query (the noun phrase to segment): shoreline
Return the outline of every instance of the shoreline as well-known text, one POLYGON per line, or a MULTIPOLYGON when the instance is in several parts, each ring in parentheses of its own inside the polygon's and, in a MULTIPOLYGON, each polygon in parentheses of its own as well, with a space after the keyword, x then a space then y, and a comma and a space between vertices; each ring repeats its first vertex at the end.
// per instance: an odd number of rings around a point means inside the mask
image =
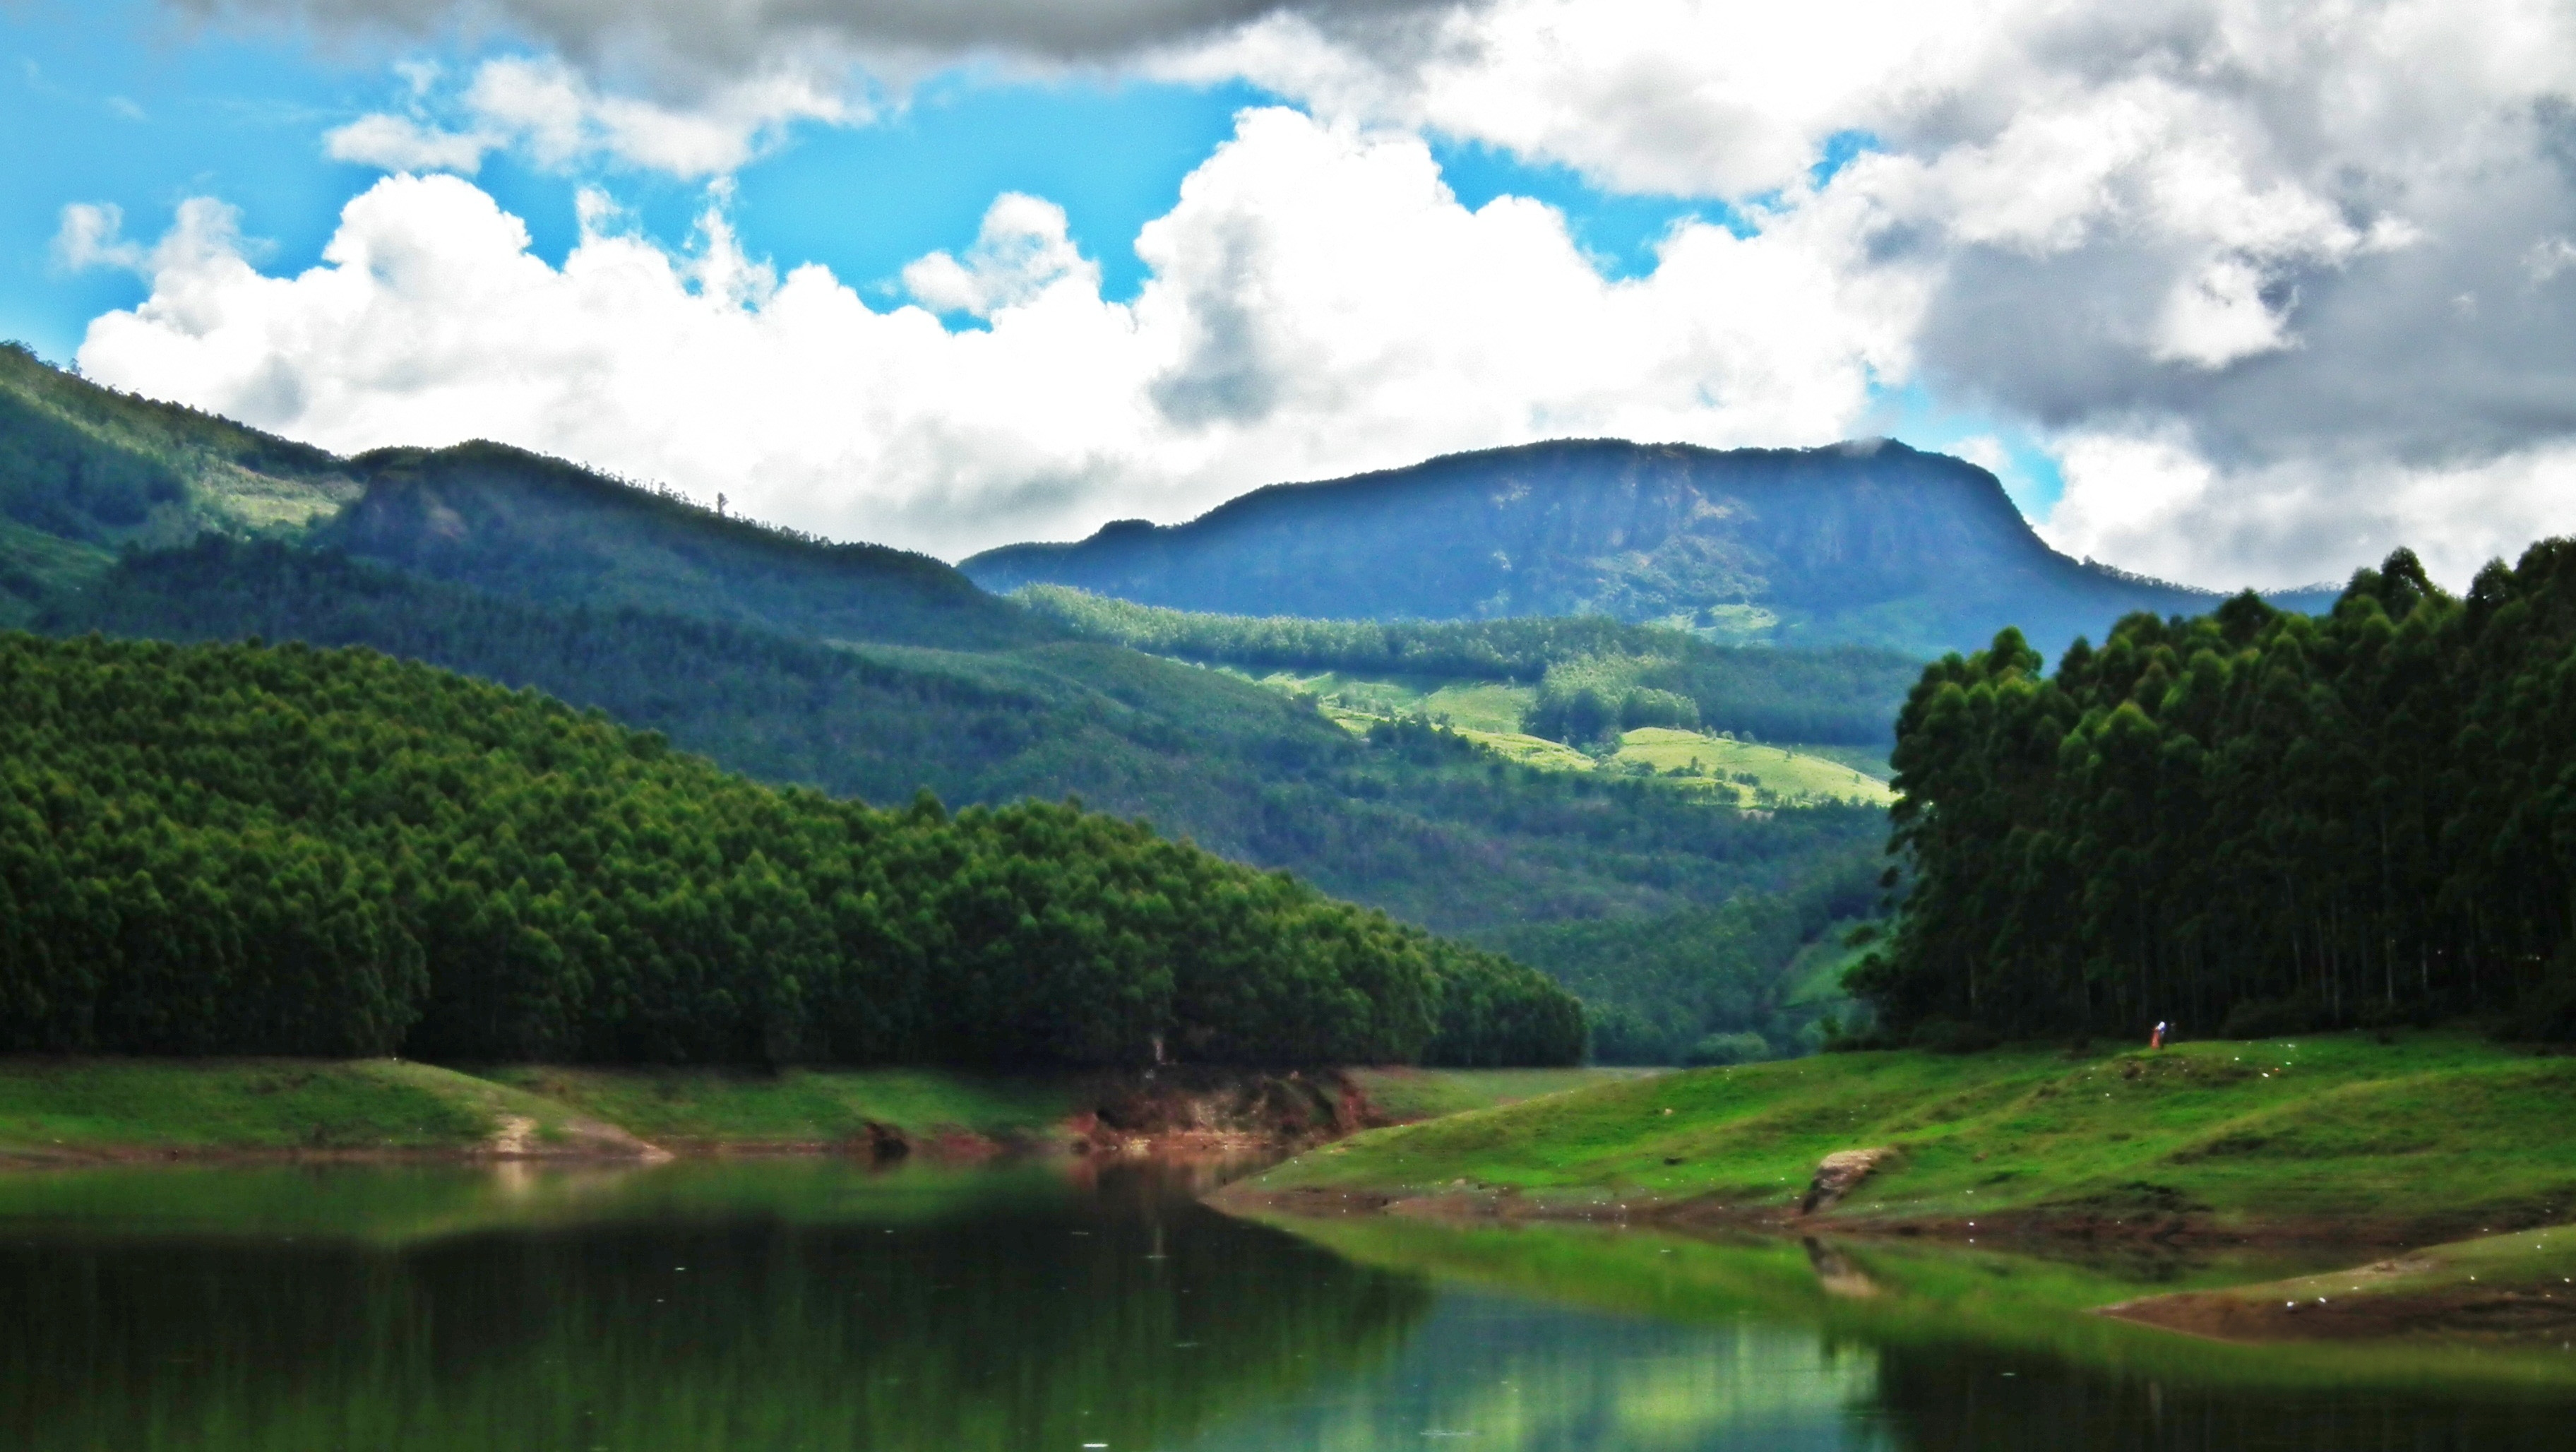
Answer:
POLYGON ((2154 1246, 2178 1250, 2240 1247, 2315 1246, 2404 1250, 2462 1240, 2492 1231, 2551 1229, 2571 1222, 2538 1218, 2516 1225, 2509 1216, 2218 1219, 2180 1215, 2123 1219, 2086 1212, 2010 1211, 1973 1221, 1947 1216, 1837 1216, 1801 1214, 1793 1206, 1713 1204, 1706 1198, 1604 1200, 1597 1191, 1585 1195, 1529 1193, 1505 1186, 1429 1190, 1309 1186, 1267 1191, 1245 1179, 1214 1190, 1204 1202, 1230 1215, 1325 1219, 1377 1215, 1457 1225, 1589 1224, 1675 1231, 1738 1231, 1779 1238, 1925 1242, 1988 1246, 2154 1246))

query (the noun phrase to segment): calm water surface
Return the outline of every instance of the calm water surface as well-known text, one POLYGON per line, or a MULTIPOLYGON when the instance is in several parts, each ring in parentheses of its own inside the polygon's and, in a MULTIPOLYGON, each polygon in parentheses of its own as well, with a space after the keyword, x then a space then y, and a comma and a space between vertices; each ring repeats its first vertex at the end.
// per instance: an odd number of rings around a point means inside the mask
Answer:
POLYGON ((2158 1261, 2086 1266, 1958 1250, 1692 1239, 1610 1229, 1461 1230, 1373 1218, 1276 1228, 1223 1218, 1194 1204, 1198 1172, 1149 1165, 1096 1174, 1040 1165, 976 1171, 787 1162, 673 1165, 636 1171, 184 1169, 0 1176, 0 1447, 34 1449, 1172 1449, 1355 1449, 2042 1448, 2480 1448, 2576 1446, 2576 1353, 2469 1346, 2251 1352, 2203 1345, 2084 1315, 2082 1307, 2158 1287, 2269 1277, 2285 1267, 2158 1261))

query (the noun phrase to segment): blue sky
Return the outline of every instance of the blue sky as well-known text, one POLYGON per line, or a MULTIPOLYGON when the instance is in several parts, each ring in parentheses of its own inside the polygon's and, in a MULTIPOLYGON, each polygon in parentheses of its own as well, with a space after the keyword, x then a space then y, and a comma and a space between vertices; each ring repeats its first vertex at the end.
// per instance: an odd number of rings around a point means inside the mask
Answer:
MULTIPOLYGON (((237 207, 268 271, 297 271, 318 261, 343 202, 374 179, 375 169, 328 160, 323 133, 400 99, 407 87, 391 65, 420 51, 318 47, 296 36, 241 36, 184 26, 130 0, 79 9, 55 2, 0 12, 0 44, 9 60, 0 131, 43 140, 0 174, 0 247, 6 247, 0 331, 66 361, 91 317, 144 297, 140 277, 57 266, 51 252, 65 204, 110 202, 122 209, 129 236, 158 236, 183 197, 214 194, 237 207)), ((1181 180, 1231 134, 1236 111, 1281 99, 1241 80, 1197 85, 1095 75, 1041 82, 972 63, 932 77, 880 122, 850 127, 807 125, 738 174, 731 214, 751 251, 785 266, 819 261, 847 279, 887 286, 904 264, 934 250, 965 248, 994 197, 1010 190, 1042 196, 1066 209, 1075 241, 1102 265, 1106 296, 1132 298, 1144 275, 1131 243, 1143 224, 1173 207, 1181 180)), ((1471 209, 1508 192, 1559 207, 1604 275, 1628 278, 1652 267, 1652 245, 1678 218, 1728 216, 1723 203, 1602 192, 1565 166, 1529 162, 1470 140, 1436 147, 1448 183, 1471 209)), ((537 254, 559 263, 576 240, 575 186, 600 184, 666 243, 680 246, 706 201, 702 183, 614 165, 570 173, 537 169, 504 152, 485 163, 476 180, 529 227, 537 254)), ((462 69, 476 53, 429 47, 444 64, 462 69)))
POLYGON ((490 436, 670 483, 808 529, 956 554, 1009 539, 1076 536, 1110 517, 1184 518, 1248 488, 1567 433, 1731 445, 1806 445, 1881 433, 1985 463, 2060 549, 2215 587, 2331 578, 2403 541, 2451 580, 2576 516, 2576 382, 2576 131, 2576 14, 2549 0, 2417 0, 2328 13, 2287 0, 2156 0, 2070 9, 2051 0, 1826 0, 1793 10, 1735 0, 1287 0, 1248 23, 1232 0, 742 1, 717 9, 671 0, 24 0, 0 9, 0 332, 109 382, 340 449, 490 436), (2456 42, 2435 52, 2396 43, 2428 25, 2456 42), (2186 39, 2209 63, 2183 74, 2166 61, 2186 39))
MULTIPOLYGON (((230 32, 180 23, 131 0, 91 7, 45 4, 0 13, 9 71, 0 91, 0 129, 43 140, 0 179, 0 331, 60 363, 71 360, 92 317, 143 301, 148 281, 128 271, 62 266, 54 244, 65 205, 114 204, 131 239, 160 236, 183 198, 214 195, 236 208, 262 271, 292 274, 317 264, 344 202, 375 179, 376 169, 328 159, 321 140, 329 129, 401 101, 410 88, 395 64, 426 59, 463 71, 479 54, 452 46, 316 45, 300 34, 230 32)), ((1105 298, 1133 299, 1146 275, 1132 242, 1145 223, 1173 208, 1182 180, 1232 133, 1237 112, 1284 98, 1240 79, 1193 84, 1096 74, 1041 80, 970 62, 918 82, 883 118, 861 126, 802 125, 732 177, 727 213, 750 253, 784 268, 815 261, 878 298, 899 297, 902 266, 934 250, 964 250, 996 195, 1024 191, 1062 206, 1075 244, 1100 265, 1105 298)), ((1604 278, 1633 279, 1653 270, 1656 244, 1681 220, 1709 220, 1743 234, 1752 228, 1724 199, 1606 190, 1567 166, 1470 139, 1434 137, 1431 150, 1451 191, 1471 210, 1507 194, 1555 207, 1588 260, 1604 278)), ((477 172, 476 183, 529 228, 535 254, 559 265, 577 241, 576 189, 596 184, 664 245, 683 248, 708 200, 704 182, 616 164, 549 170, 503 150, 477 172)), ((1939 409, 1919 387, 1884 391, 1871 425, 1934 448, 1997 434, 1993 420, 1939 409)), ((2046 454, 2021 443, 2006 474, 2025 507, 2046 508, 2056 489, 2046 454)), ((1829 137, 1809 175, 1820 184, 1871 143, 1862 131, 1829 137)))

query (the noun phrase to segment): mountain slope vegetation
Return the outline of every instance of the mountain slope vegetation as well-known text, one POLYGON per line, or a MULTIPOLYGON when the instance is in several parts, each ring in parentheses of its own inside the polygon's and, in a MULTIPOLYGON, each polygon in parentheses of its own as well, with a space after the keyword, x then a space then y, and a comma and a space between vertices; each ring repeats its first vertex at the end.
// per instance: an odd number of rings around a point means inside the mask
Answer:
POLYGON ((1102 815, 1036 803, 949 815, 927 796, 900 813, 757 785, 598 716, 370 651, 74 640, 0 635, 0 880, 0 1046, 61 1052, 411 1054, 454 1060, 577 1058, 629 1062, 1153 1064, 1169 1049, 1197 1062, 1572 1062, 1584 1047, 1575 1001, 1532 971, 1102 815))
MULTIPOLYGON (((2009 622, 2049 650, 2130 611, 2196 612, 2221 597, 2066 558, 2040 540, 1989 472, 1886 440, 1809 450, 1735 450, 1587 439, 1466 453, 1350 479, 1258 489, 1181 526, 1115 522, 1079 544, 1027 544, 984 552, 961 563, 967 576, 998 592, 1043 582, 1174 609, 1239 615, 1382 621, 1597 615, 1700 632, 1721 641, 1791 645, 1872 644, 1922 658, 1979 644, 2009 622)), ((2320 604, 2302 593, 2284 604, 2320 604)))
MULTIPOLYGON (((1583 778, 1517 765, 1417 716, 1350 723, 1225 670, 1144 653, 1055 615, 986 595, 944 564, 898 551, 822 544, 515 450, 479 445, 336 458, 188 411, 123 397, 12 354, 0 392, 51 423, 0 431, 29 463, 12 498, 33 499, 0 542, 37 565, 0 581, 0 624, 187 642, 257 639, 374 648, 597 709, 766 782, 897 804, 924 789, 957 806, 1076 798, 1243 863, 1292 871, 1323 889, 1441 932, 1557 922, 1652 919, 1790 887, 1883 834, 1883 813, 1853 805, 1739 814, 1685 783, 1606 769, 1583 778), (42 502, 124 474, 153 481, 161 514, 120 526, 90 506, 47 514, 42 502)), ((1698 659, 1709 701, 1783 733, 1836 719, 1866 737, 1871 686, 1849 690, 1841 657, 1703 647, 1689 637, 1598 622, 1564 622, 1563 643, 1599 642, 1622 679, 1698 659), (1627 654, 1650 634, 1664 655, 1627 654), (1761 716, 1765 691, 1787 704, 1761 716)), ((1544 676, 1554 643, 1530 621, 1464 645, 1471 653, 1509 645, 1544 676)))
POLYGON ((712 512, 683 498, 629 485, 567 463, 487 442, 442 449, 383 449, 349 461, 366 492, 315 531, 311 542, 423 575, 544 604, 608 608, 631 606, 761 627, 810 638, 980 649, 1028 643, 1057 635, 1041 622, 988 595, 948 566, 927 556, 870 544, 836 544, 712 512))
POLYGON ((838 648, 760 630, 630 608, 601 611, 536 605, 316 551, 208 537, 185 549, 133 556, 45 619, 48 630, 192 640, 261 639, 368 645, 596 708, 759 777, 887 803, 926 788, 954 804, 1076 797, 1241 860, 1295 871, 1324 888, 1446 932, 1553 919, 1654 913, 1784 885, 1883 832, 1883 814, 1853 806, 1800 810, 1765 821, 1717 810, 1653 781, 1583 779, 1503 764, 1446 731, 1408 722, 1357 739, 1307 706, 1226 675, 1081 641, 982 653, 887 647, 838 648))

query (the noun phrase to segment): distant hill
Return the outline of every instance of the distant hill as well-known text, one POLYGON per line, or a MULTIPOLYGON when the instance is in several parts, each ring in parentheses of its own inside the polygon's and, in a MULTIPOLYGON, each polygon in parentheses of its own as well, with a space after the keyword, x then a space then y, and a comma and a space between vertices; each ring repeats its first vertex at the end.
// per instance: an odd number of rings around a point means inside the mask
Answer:
MULTIPOLYGON (((2082 633, 2098 639, 2126 612, 2200 613, 2222 597, 2065 557, 2038 537, 1988 471, 1888 440, 1807 450, 1730 450, 1598 440, 1554 442, 1446 456, 1404 469, 1256 490, 1181 526, 1116 521, 1079 544, 1023 544, 980 553, 960 565, 969 578, 996 592, 1044 582, 1169 608, 1242 615, 1374 620, 1596 615, 1686 629, 1723 642, 1795 645, 1872 644, 1923 657, 1982 645, 2008 623, 2052 653, 2082 633)), ((2286 608, 2321 608, 2332 592, 2275 596, 2286 608)))
POLYGON ((819 639, 986 649, 1064 637, 1063 632, 979 589, 951 567, 926 555, 866 543, 838 544, 716 513, 679 496, 639 488, 567 463, 496 444, 476 442, 438 450, 389 448, 349 461, 365 493, 313 534, 312 541, 403 569, 540 603, 602 609, 631 606, 772 629, 819 639))
POLYGON ((108 570, 119 550, 182 546, 203 533, 294 541, 539 603, 607 609, 631 606, 822 639, 972 649, 1064 639, 1066 632, 983 592, 948 565, 924 555, 868 544, 835 544, 719 514, 681 497, 624 483, 559 460, 483 441, 441 449, 386 449, 347 459, 187 408, 125 395, 52 368, 19 346, 0 346, 0 626, 31 621, 42 598, 76 592, 108 570))

